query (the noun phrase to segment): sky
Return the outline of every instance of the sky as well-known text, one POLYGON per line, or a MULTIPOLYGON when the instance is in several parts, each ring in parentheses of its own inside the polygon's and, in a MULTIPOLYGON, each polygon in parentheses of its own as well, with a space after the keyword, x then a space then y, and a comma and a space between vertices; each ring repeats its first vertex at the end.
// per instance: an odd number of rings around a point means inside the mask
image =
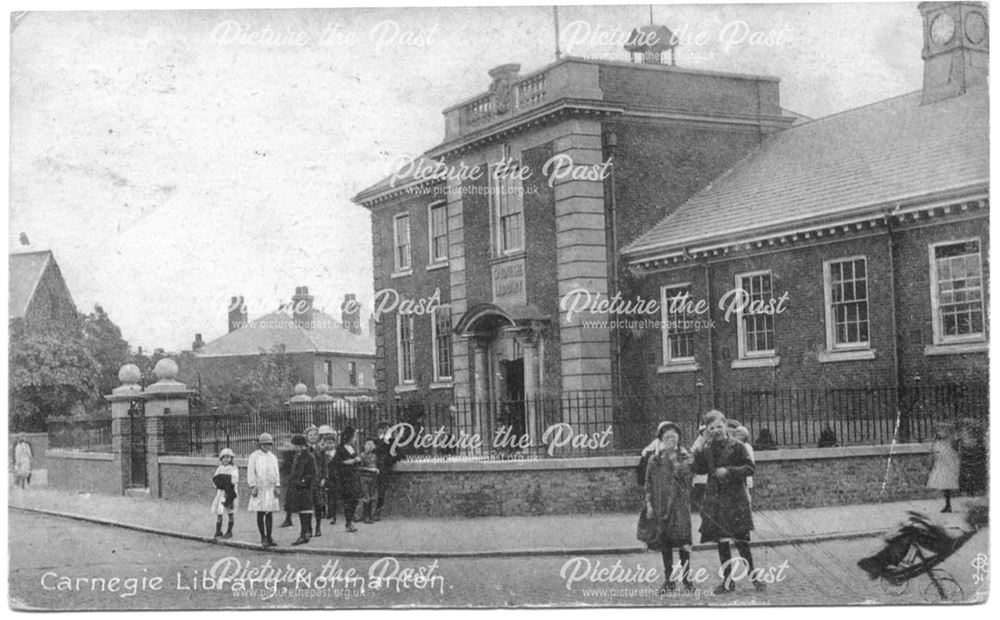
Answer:
MULTIPOLYGON (((8 243, 11 252, 52 249, 79 309, 86 312, 100 302, 133 347, 188 350, 196 332, 209 341, 226 333, 229 297, 244 295, 251 319, 274 310, 304 284, 316 298, 316 306, 337 316, 344 293, 354 293, 369 310, 373 293, 369 212, 351 202, 352 196, 390 173, 394 161, 426 151, 444 139, 443 109, 489 88, 488 69, 507 62, 520 62, 524 74, 554 61, 555 43, 552 7, 509 7, 226 11, 32 12, 15 18, 11 35, 10 194, 8 243), (23 231, 31 246, 18 243, 23 231)), ((779 76, 782 107, 815 118, 921 88, 921 19, 915 3, 885 4, 655 5, 651 16, 682 37, 676 60, 679 67, 779 76)), ((578 56, 623 57, 622 44, 633 26, 650 21, 649 5, 560 6, 561 51, 578 56)))

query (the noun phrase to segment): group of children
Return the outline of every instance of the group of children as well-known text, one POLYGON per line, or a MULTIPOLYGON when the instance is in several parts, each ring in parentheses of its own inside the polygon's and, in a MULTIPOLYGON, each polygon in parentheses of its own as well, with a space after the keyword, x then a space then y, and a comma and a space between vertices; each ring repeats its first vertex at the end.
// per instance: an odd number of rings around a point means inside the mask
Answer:
POLYGON ((641 481, 645 488, 645 502, 637 535, 652 549, 661 551, 666 578, 663 589, 672 592, 679 581, 687 589, 692 590, 690 559, 692 539, 691 506, 695 490, 700 491, 701 541, 717 543, 723 581, 715 590, 716 595, 735 590, 734 562, 731 545, 735 547, 757 591, 765 590, 765 584, 756 577, 749 540, 753 525, 749 492, 755 467, 752 449, 747 443, 748 433, 744 427, 727 419, 721 412, 714 410, 705 414, 702 427, 689 452, 683 446, 680 426, 673 422, 662 422, 652 443, 643 450, 641 481), (675 567, 673 561, 673 548, 679 551, 680 565, 675 567))
MULTIPOLYGON (((366 437, 360 454, 354 445, 355 428, 345 427, 338 440, 336 432, 327 424, 318 428, 312 425, 301 435, 292 436, 290 442, 293 448, 286 481, 288 489, 284 495, 286 518, 281 527, 291 526, 291 514, 299 514, 301 533, 292 544, 299 545, 321 535, 321 521, 329 515, 331 524, 336 523, 337 503, 342 504, 347 533, 357 532, 354 522, 373 523, 381 518, 378 440, 366 437)), ((251 491, 246 510, 255 513, 262 548, 276 546, 273 537, 273 513, 281 510, 280 500, 282 481, 273 436, 263 432, 258 439, 258 448, 248 457, 247 483, 251 491)), ((216 516, 215 539, 232 539, 238 495, 239 473, 233 450, 226 448, 219 453, 220 464, 215 471, 212 480, 217 491, 210 508, 216 516), (223 533, 223 519, 228 513, 228 525, 223 533)))

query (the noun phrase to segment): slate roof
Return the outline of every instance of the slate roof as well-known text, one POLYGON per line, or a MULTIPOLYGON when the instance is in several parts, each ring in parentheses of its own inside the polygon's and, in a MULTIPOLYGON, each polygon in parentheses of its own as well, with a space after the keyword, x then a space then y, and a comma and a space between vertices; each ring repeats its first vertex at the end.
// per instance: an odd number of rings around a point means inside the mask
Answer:
POLYGON ((989 183, 989 108, 987 86, 978 84, 962 95, 922 106, 920 91, 796 125, 769 137, 764 143, 624 249, 623 255, 640 255, 678 250, 707 242, 737 241, 761 232, 772 232, 807 222, 879 208, 900 201, 989 183))
POLYGON ((54 260, 51 250, 9 254, 9 319, 23 318, 32 299, 43 274, 50 260, 54 260))
POLYGON ((389 175, 373 185, 363 190, 352 199, 355 203, 362 204, 380 196, 394 193, 402 190, 411 185, 420 185, 424 183, 443 183, 443 180, 435 179, 433 172, 439 164, 438 160, 431 159, 422 155, 413 159, 413 165, 403 165, 396 172, 397 178, 393 179, 393 175, 389 175), (419 173, 420 178, 416 178, 419 173))
POLYGON ((317 309, 314 313, 314 328, 307 329, 295 324, 291 314, 279 311, 259 317, 243 327, 205 344, 197 354, 202 357, 254 355, 284 347, 286 353, 325 353, 374 356, 375 350, 374 338, 365 334, 353 334, 348 330, 339 326, 339 321, 317 309))

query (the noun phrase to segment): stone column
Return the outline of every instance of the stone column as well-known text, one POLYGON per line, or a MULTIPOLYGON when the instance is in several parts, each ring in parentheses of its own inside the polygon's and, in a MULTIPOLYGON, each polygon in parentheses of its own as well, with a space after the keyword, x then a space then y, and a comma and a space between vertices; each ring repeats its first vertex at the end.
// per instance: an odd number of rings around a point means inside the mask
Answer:
POLYGON ((141 371, 135 364, 126 364, 119 369, 118 377, 122 385, 113 389, 111 395, 105 396, 105 400, 109 402, 111 408, 112 424, 112 445, 113 461, 115 469, 119 473, 117 489, 120 494, 124 494, 131 481, 131 457, 132 447, 130 439, 129 411, 132 403, 142 399, 143 394, 139 382, 141 378, 141 371))
POLYGON ((147 474, 150 496, 156 498, 162 497, 159 472, 159 457, 164 451, 164 418, 189 416, 189 398, 192 392, 186 385, 175 380, 178 370, 177 363, 167 357, 158 361, 153 371, 158 380, 145 390, 146 450, 147 474))
MULTIPOLYGON (((474 349, 474 412, 474 423, 476 431, 481 433, 486 427, 485 418, 488 413, 487 409, 488 391, 488 384, 487 343, 481 338, 476 338, 473 343, 474 349)), ((491 442, 493 438, 483 438, 491 442)))
POLYGON ((292 429, 294 434, 304 434, 305 428, 313 424, 312 415, 314 408, 312 404, 313 399, 308 394, 308 389, 306 385, 302 383, 298 383, 294 388, 294 394, 288 401, 293 418, 293 422, 298 422, 302 418, 308 418, 304 424, 300 424, 301 429, 292 429))
POLYGON ((538 404, 539 392, 538 369, 538 340, 536 332, 531 328, 517 332, 516 337, 520 343, 523 354, 524 376, 524 394, 527 431, 532 446, 537 445, 538 437, 538 404))

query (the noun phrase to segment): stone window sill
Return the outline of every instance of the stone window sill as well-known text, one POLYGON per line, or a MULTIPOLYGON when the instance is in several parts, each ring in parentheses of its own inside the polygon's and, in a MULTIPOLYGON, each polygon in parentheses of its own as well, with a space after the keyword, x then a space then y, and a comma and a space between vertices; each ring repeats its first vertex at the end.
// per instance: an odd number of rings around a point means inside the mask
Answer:
POLYGON ((730 365, 732 369, 759 368, 777 367, 780 363, 780 356, 769 356, 765 357, 738 359, 732 360, 730 365))
POLYGON ((429 387, 431 390, 440 389, 453 389, 454 386, 452 381, 449 379, 442 379, 442 380, 431 383, 429 387))
POLYGON ((394 389, 395 393, 413 392, 417 390, 417 387, 415 383, 409 383, 401 385, 396 385, 394 389))
POLYGON ((853 350, 845 350, 821 351, 818 355, 818 362, 823 363, 844 362, 849 361, 872 360, 876 358, 876 352, 872 349, 857 349, 853 350))
POLYGON ((398 272, 393 272, 390 276, 391 279, 396 279, 409 276, 413 273, 412 269, 398 272))
POLYGON ((657 367, 657 373, 660 374, 695 372, 699 371, 701 367, 697 362, 692 361, 688 362, 667 362, 669 363, 657 367))
POLYGON ((450 265, 448 261, 440 261, 442 262, 437 262, 426 265, 426 271, 433 271, 446 268, 450 265))
POLYGON ((525 250, 518 250, 510 253, 491 257, 488 262, 491 265, 519 259, 525 258, 526 254, 525 250))
POLYGON ((989 343, 985 341, 976 341, 978 342, 955 343, 943 344, 925 345, 924 352, 924 356, 957 355, 970 353, 987 352, 989 348, 989 343))

